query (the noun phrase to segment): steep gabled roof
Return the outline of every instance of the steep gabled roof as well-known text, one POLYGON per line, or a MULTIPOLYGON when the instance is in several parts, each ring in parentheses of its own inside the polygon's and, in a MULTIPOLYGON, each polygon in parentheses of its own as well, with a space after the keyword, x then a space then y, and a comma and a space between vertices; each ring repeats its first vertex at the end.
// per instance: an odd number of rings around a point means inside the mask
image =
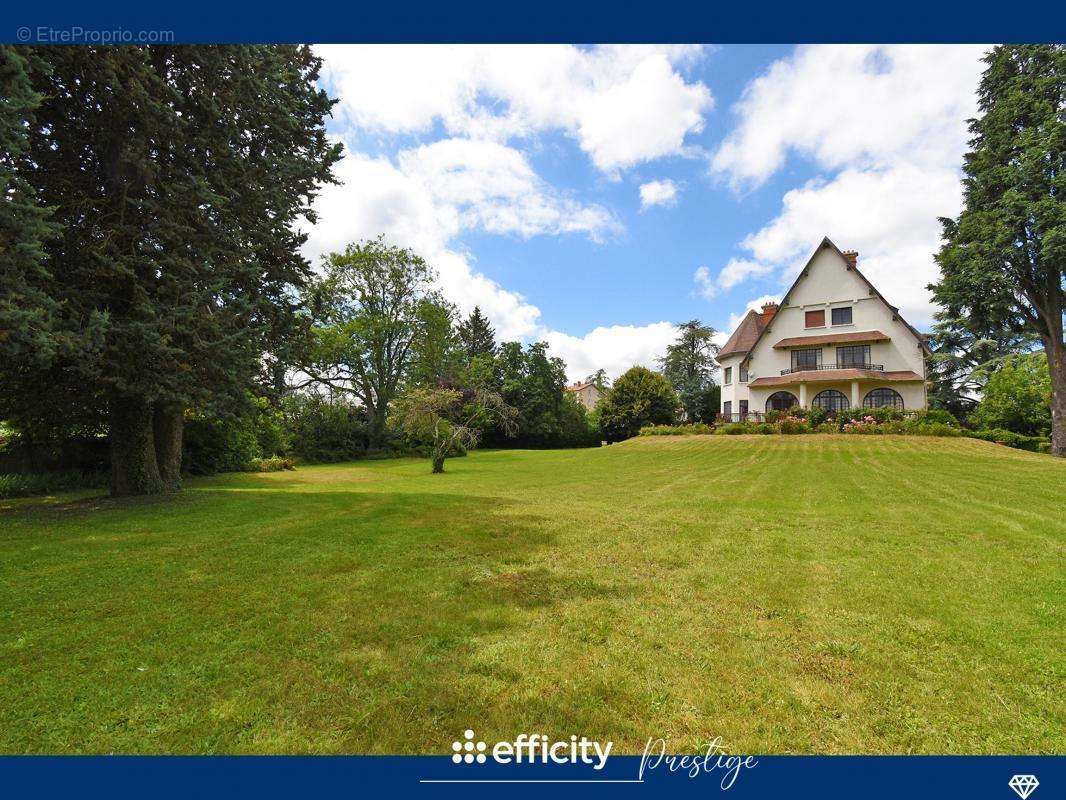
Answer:
MULTIPOLYGON (((785 308, 792 293, 802 278, 806 276, 813 260, 822 249, 826 247, 832 248, 848 265, 848 269, 852 270, 865 283, 872 293, 890 309, 895 317, 915 336, 920 346, 927 355, 932 355, 924 337, 900 315, 898 307, 891 305, 877 289, 861 272, 857 267, 850 264, 842 252, 826 235, 815 249, 795 280, 781 300, 778 313, 785 308)), ((773 325, 761 327, 758 335, 748 348, 746 352, 750 353, 761 339, 766 330, 773 325)))
POLYGON ((762 315, 754 310, 749 310, 745 316, 719 352, 719 358, 737 355, 743 355, 748 353, 759 338, 765 326, 762 315))

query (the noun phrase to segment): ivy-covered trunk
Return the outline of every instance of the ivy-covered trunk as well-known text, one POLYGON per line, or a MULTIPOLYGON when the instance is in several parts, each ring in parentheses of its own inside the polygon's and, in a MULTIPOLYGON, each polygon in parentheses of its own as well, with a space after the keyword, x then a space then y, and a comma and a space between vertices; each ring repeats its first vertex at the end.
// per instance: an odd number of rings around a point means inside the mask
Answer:
POLYGON ((180 491, 181 485, 182 442, 184 417, 184 410, 178 403, 156 404, 154 412, 153 428, 155 449, 159 474, 166 491, 180 491))
POLYGON ((119 497, 163 493, 164 486, 159 472, 154 438, 152 405, 143 397, 120 396, 112 400, 110 409, 111 491, 112 496, 119 497))
POLYGON ((432 473, 444 473, 444 465, 445 459, 443 455, 436 452, 434 452, 432 459, 432 473))

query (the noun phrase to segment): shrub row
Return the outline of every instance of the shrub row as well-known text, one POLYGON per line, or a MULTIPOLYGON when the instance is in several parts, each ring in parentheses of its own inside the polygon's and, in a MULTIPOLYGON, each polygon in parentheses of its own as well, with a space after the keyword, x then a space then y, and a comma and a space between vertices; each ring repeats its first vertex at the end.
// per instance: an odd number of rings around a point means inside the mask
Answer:
POLYGON ((690 424, 668 425, 652 425, 641 428, 638 435, 645 436, 664 436, 707 435, 715 432, 714 426, 704 423, 692 423, 690 424))
POLYGON ((1025 435, 1002 429, 990 429, 977 431, 966 431, 964 435, 968 437, 996 443, 1014 448, 1035 452, 1050 453, 1050 440, 1046 437, 1025 435))
POLYGON ((38 474, 0 474, 0 498, 7 498, 46 494, 62 491, 91 488, 98 488, 106 486, 108 482, 106 473, 87 473, 72 471, 38 474))
POLYGON ((893 434, 939 436, 960 436, 961 432, 955 419, 947 412, 938 410, 906 412, 891 408, 865 409, 850 409, 832 413, 820 408, 807 409, 795 407, 786 411, 769 411, 764 422, 752 420, 720 425, 715 432, 720 435, 769 434, 792 435, 814 433, 839 433, 861 435, 893 434))
POLYGON ((250 462, 249 471, 254 472, 273 472, 289 470, 296 470, 295 459, 277 456, 267 458, 255 458, 250 462))

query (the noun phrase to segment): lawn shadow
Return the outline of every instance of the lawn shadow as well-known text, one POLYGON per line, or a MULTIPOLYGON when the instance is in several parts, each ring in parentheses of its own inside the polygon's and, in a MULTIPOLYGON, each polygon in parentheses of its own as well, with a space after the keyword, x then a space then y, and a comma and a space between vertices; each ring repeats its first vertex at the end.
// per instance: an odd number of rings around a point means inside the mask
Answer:
POLYGON ((511 500, 479 495, 375 490, 279 491, 278 477, 243 475, 238 486, 211 483, 180 496, 131 501, 90 498, 19 514, 21 533, 3 542, 7 565, 0 576, 12 588, 10 606, 24 628, 42 634, 36 646, 13 653, 10 673, 18 685, 35 686, 40 676, 65 675, 66 691, 79 698, 79 712, 61 704, 28 724, 60 750, 132 752, 283 751, 306 751, 310 742, 328 751, 370 752, 401 735, 418 750, 417 721, 479 713, 491 695, 484 692, 519 677, 527 635, 544 613, 619 595, 619 589, 598 577, 561 573, 545 555, 558 545, 563 522, 511 500), (183 705, 181 717, 144 708, 136 726, 123 723, 129 708, 157 690, 183 705), (70 661, 94 666, 71 674, 70 661), (109 731, 107 740, 90 740, 93 731, 109 731))

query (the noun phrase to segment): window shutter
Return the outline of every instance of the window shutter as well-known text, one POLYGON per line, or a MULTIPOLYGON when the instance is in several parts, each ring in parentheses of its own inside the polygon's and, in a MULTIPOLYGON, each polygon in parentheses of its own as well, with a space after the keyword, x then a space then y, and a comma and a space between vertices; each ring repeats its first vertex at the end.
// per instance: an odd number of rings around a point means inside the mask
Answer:
POLYGON ((805 312, 805 327, 809 328, 816 327, 824 327, 825 323, 825 313, 824 308, 820 310, 813 310, 805 312))

